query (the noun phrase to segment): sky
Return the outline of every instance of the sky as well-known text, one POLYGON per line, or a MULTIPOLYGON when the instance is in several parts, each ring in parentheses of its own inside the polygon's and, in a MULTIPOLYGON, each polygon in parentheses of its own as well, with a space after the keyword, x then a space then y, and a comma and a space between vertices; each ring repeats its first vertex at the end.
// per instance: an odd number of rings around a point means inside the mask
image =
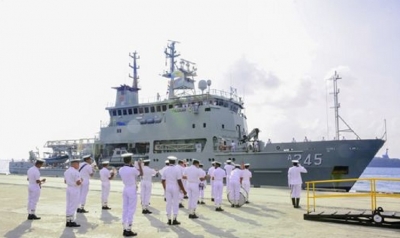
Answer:
MULTIPOLYGON (((140 102, 154 100, 158 92, 163 98, 167 90, 167 80, 159 76, 166 69, 163 51, 169 39, 179 41, 177 48, 183 58, 196 63, 198 70, 197 80, 212 79, 211 88, 228 91, 233 87, 244 100, 249 129, 260 128, 260 139, 276 142, 291 141, 293 137, 300 141, 306 136, 309 140, 332 139, 335 133, 331 76, 336 72, 340 75, 339 86, 340 115, 362 139, 382 137, 387 127, 387 141, 377 155, 381 156, 388 147, 390 157, 400 158, 400 2, 395 0, 372 0, 246 1, 197 1, 185 0, 153 1, 53 0, 0 0, 0 159, 28 159, 28 150, 42 149, 47 140, 91 138, 98 135, 100 124, 110 120, 105 108, 115 102, 115 86, 132 83, 128 64, 132 62, 129 53, 135 51, 139 52, 140 102)), ((346 139, 356 138, 352 133, 344 133, 346 139)), ((347 129, 343 122, 340 129, 347 129)))

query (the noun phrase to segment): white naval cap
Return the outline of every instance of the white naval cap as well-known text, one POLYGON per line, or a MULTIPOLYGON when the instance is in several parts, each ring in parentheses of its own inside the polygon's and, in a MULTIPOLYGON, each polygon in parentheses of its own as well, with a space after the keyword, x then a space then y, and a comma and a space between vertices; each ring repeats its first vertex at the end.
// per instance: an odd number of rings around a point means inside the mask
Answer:
POLYGON ((45 160, 40 158, 38 158, 37 157, 36 162, 43 163, 45 162, 45 160))
POLYGON ((91 155, 90 154, 82 156, 82 159, 85 160, 91 157, 91 155))
POLYGON ((299 163, 299 160, 292 160, 292 163, 299 163))
POLYGON ((177 157, 173 156, 169 156, 167 157, 170 162, 172 160, 175 161, 177 160, 177 157))
POLYGON ((134 155, 131 153, 125 153, 120 156, 122 157, 129 157, 134 155))
POLYGON ((142 161, 145 163, 146 163, 150 162, 150 159, 147 159, 142 161))
POLYGON ((243 165, 247 167, 251 165, 249 163, 245 163, 247 164, 245 164, 243 165))
POLYGON ((169 164, 169 160, 165 160, 165 163, 168 164, 169 164))
POLYGON ((78 158, 75 158, 69 161, 72 163, 75 162, 79 162, 82 161, 78 158))
POLYGON ((227 162, 225 163, 229 163, 233 162, 229 159, 225 161, 227 162))
POLYGON ((109 164, 109 161, 107 160, 103 161, 102 160, 101 164, 109 164))
POLYGON ((241 167, 241 165, 239 164, 234 164, 235 167, 241 167))
POLYGON ((220 165, 221 165, 221 163, 217 161, 216 161, 213 163, 220 165))

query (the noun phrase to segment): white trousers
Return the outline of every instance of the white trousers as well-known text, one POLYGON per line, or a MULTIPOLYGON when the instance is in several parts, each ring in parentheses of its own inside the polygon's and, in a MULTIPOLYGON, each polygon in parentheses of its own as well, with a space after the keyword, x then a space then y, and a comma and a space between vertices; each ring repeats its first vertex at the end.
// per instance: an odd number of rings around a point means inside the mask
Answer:
POLYGON ((219 207, 220 207, 222 203, 223 189, 223 182, 221 181, 215 181, 215 179, 213 183, 214 193, 214 201, 216 206, 219 207))
POLYGON ((197 202, 199 199, 199 192, 200 194, 199 187, 199 182, 188 182, 187 185, 188 204, 189 213, 194 213, 196 208, 197 208, 197 202))
POLYGON ((79 206, 80 192, 80 187, 76 187, 68 186, 66 190, 66 213, 67 221, 74 221, 74 216, 75 218, 76 211, 79 206))
POLYGON ((211 192, 211 198, 214 198, 214 185, 213 187, 214 181, 212 180, 210 180, 211 192))
POLYGON ((41 190, 39 185, 37 184, 30 184, 28 187, 28 203, 27 207, 28 211, 28 214, 35 214, 36 207, 39 199, 41 190))
POLYGON ((301 190, 301 184, 295 184, 293 185, 294 184, 290 185, 291 189, 291 197, 294 198, 300 198, 301 190))
POLYGON ((175 220, 176 216, 177 217, 179 209, 180 193, 178 185, 167 186, 169 185, 167 183, 166 188, 165 194, 166 198, 166 211, 168 219, 171 219, 171 214, 173 214, 175 220))
POLYGON ((229 186, 229 198, 232 203, 236 205, 238 205, 240 197, 240 182, 238 181, 230 181, 229 186))
POLYGON ((152 186, 152 182, 150 181, 146 181, 142 180, 141 183, 141 192, 140 190, 141 198, 141 204, 144 210, 145 209, 149 206, 151 194, 152 186))
POLYGON ((230 190, 230 181, 229 174, 226 178, 226 188, 227 194, 230 190))
POLYGON ((251 181, 247 181, 243 180, 242 182, 242 186, 247 193, 247 201, 249 197, 250 185, 251 187, 250 182, 251 181))
POLYGON ((199 189, 199 197, 201 200, 202 202, 204 198, 204 191, 206 187, 206 182, 202 181, 204 182, 200 182, 199 189))
POLYGON ((80 187, 81 191, 80 189, 80 203, 82 209, 84 207, 86 203, 86 199, 88 194, 89 188, 89 181, 85 181, 87 182, 83 182, 80 187))
POLYGON ((103 206, 107 206, 108 200, 110 189, 110 183, 108 182, 103 182, 102 185, 102 195, 101 199, 102 203, 103 206))
POLYGON ((122 195, 123 199, 123 203, 122 210, 123 208, 122 217, 122 222, 124 226, 124 229, 128 229, 129 226, 130 228, 133 222, 133 217, 135 213, 136 209, 137 201, 137 194, 136 187, 135 185, 133 186, 124 186, 124 187, 122 195))

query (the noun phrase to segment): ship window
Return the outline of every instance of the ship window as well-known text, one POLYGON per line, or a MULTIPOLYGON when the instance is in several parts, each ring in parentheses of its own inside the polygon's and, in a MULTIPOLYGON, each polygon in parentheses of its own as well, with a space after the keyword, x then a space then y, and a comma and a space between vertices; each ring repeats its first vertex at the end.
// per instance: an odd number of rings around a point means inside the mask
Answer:
POLYGON ((162 105, 162 111, 166 111, 167 109, 167 105, 162 105))
POLYGON ((192 124, 192 128, 195 128, 195 124, 192 124))
POLYGON ((127 110, 125 109, 123 109, 123 115, 127 115, 127 110))
POLYGON ((150 109, 153 114, 155 111, 155 107, 153 106, 151 106, 150 109))
POLYGON ((205 108, 205 111, 211 111, 211 108, 205 108))
POLYGON ((118 110, 118 116, 121 116, 122 115, 121 110, 118 110))
POLYGON ((173 105, 171 104, 169 105, 168 106, 169 109, 173 108, 173 105))
POLYGON ((157 107, 157 112, 161 112, 161 106, 159 104, 157 107))
POLYGON ((132 108, 129 108, 128 110, 128 114, 131 115, 132 115, 132 108))
POLYGON ((149 108, 147 107, 144 108, 145 113, 149 113, 149 108))
POLYGON ((144 108, 139 108, 139 114, 142 114, 144 110, 142 109, 144 108))
POLYGON ((203 123, 203 128, 206 128, 206 123, 203 123))
POLYGON ((113 110, 112 113, 113 116, 117 116, 117 114, 116 110, 113 110))
POLYGON ((138 114, 138 109, 137 108, 133 108, 133 112, 134 114, 138 114))
POLYGON ((224 124, 222 124, 222 129, 224 129, 224 124))

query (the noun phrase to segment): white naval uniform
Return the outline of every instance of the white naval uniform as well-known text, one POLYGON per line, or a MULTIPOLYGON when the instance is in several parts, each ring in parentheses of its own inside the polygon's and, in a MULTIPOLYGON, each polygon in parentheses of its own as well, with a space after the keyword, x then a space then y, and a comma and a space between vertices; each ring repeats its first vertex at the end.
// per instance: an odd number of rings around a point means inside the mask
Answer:
POLYGON ((28 211, 28 214, 35 214, 36 207, 40 196, 41 190, 40 186, 37 182, 37 180, 40 180, 40 172, 38 167, 34 166, 28 169, 27 174, 27 175, 29 183, 28 188, 28 203, 27 207, 28 211))
POLYGON ((200 179, 203 175, 202 170, 195 166, 196 165, 192 165, 190 166, 185 168, 183 175, 187 177, 187 188, 188 202, 188 206, 189 214, 194 214, 196 207, 197 209, 197 204, 199 197, 199 189, 200 179))
MULTIPOLYGON (((200 181, 199 188, 199 200, 203 202, 204 196, 204 191, 206 187, 207 182, 205 181, 207 180, 202 180, 204 181, 200 181)), ((206 176, 206 172, 201 168, 200 168, 202 175, 201 177, 205 178, 206 176)))
MULTIPOLYGON (((162 179, 163 173, 165 170, 165 169, 169 167, 169 165, 165 165, 161 170, 160 169, 158 173, 159 173, 161 177, 162 179)), ((165 192, 164 190, 164 199, 166 199, 165 192)))
POLYGON ((241 183, 240 185, 240 180, 242 177, 242 170, 238 168, 235 168, 231 173, 229 183, 229 198, 233 205, 239 205, 240 193, 241 183))
POLYGON ((81 208, 84 208, 89 190, 90 178, 93 173, 93 167, 89 164, 85 162, 84 162, 80 164, 79 171, 82 179, 83 179, 81 187, 80 196, 80 204, 81 208))
POLYGON ((250 170, 246 168, 243 170, 242 171, 242 186, 247 193, 247 201, 249 197, 249 192, 251 184, 250 181, 251 177, 252 179, 252 174, 250 170))
POLYGON ((162 176, 162 180, 165 180, 165 184, 166 206, 166 211, 168 219, 171 219, 171 213, 173 214, 173 218, 176 219, 178 214, 179 209, 180 193, 180 189, 179 185, 177 181, 182 179, 182 175, 181 171, 180 166, 171 165, 166 169, 165 169, 162 176))
POLYGON ((307 173, 307 170, 299 164, 299 166, 293 166, 289 168, 288 173, 288 182, 289 186, 291 189, 291 197, 294 198, 300 198, 301 189, 302 181, 301 173, 307 173))
POLYGON ((110 180, 111 174, 110 170, 106 167, 104 167, 99 171, 101 183, 101 188, 102 194, 101 198, 102 206, 107 206, 110 189, 110 180))
POLYGON ((224 167, 225 172, 226 170, 226 186, 227 192, 229 192, 230 176, 232 171, 235 167, 231 164, 226 164, 224 167))
POLYGON ((67 183, 66 196, 66 214, 67 222, 73 222, 75 217, 76 211, 79 206, 80 192, 80 186, 82 185, 77 185, 77 181, 81 180, 80 174, 78 170, 71 166, 64 173, 64 177, 66 185, 67 183))
POLYGON ((143 173, 141 183, 141 192, 140 190, 141 197, 141 201, 142 209, 147 209, 148 206, 150 202, 151 193, 152 189, 152 177, 156 175, 157 172, 153 169, 148 166, 143 166, 142 171, 143 169, 143 173))
MULTIPOLYGON (((186 192, 187 190, 187 179, 184 179, 182 178, 182 183, 185 190, 186 192)), ((184 166, 182 166, 178 164, 177 166, 180 170, 181 172, 182 177, 183 175, 184 171, 186 167, 184 166)), ((184 194, 182 193, 179 194, 180 200, 181 204, 182 203, 184 199, 184 194)))
POLYGON ((221 206, 222 202, 223 188, 223 180, 226 176, 226 174, 224 170, 219 167, 218 167, 213 171, 212 175, 214 191, 214 201, 217 208, 221 206))
POLYGON ((134 167, 129 166, 125 165, 119 169, 119 174, 124 185, 122 196, 123 198, 123 205, 122 222, 125 230, 130 230, 133 222, 133 217, 136 211, 137 199, 136 179, 140 175, 140 171, 134 167))
POLYGON ((211 198, 214 199, 214 187, 213 185, 214 181, 212 179, 212 175, 215 169, 214 165, 213 167, 212 165, 208 170, 207 174, 210 176, 210 180, 211 192, 211 198))

